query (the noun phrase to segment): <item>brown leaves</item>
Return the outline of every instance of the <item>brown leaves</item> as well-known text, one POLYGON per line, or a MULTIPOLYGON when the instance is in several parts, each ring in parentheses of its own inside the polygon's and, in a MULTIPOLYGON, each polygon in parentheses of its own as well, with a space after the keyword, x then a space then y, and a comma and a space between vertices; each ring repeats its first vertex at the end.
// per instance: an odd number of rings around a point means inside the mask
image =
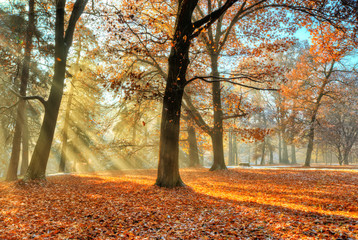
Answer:
POLYGON ((19 186, 12 184, 0 183, 0 239, 46 238, 67 239, 152 239, 161 237, 165 239, 232 239, 236 238, 263 239, 285 239, 289 238, 300 239, 305 238, 318 239, 357 238, 358 208, 355 201, 358 193, 357 176, 356 172, 330 171, 264 170, 238 170, 209 172, 205 169, 198 170, 188 169, 182 171, 182 177, 189 187, 171 190, 164 189, 154 186, 156 171, 150 170, 116 172, 104 175, 68 175, 51 177, 44 188, 34 183, 19 186))

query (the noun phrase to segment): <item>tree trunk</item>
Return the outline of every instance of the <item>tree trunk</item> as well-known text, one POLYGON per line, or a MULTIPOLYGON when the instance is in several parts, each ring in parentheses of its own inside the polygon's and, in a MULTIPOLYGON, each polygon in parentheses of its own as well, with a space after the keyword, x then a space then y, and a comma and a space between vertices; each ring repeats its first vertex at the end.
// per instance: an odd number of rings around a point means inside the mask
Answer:
POLYGON ((189 61, 190 37, 193 30, 193 25, 191 21, 193 12, 197 4, 197 0, 187 2, 183 2, 179 7, 175 29, 173 43, 168 61, 168 77, 163 100, 162 117, 160 135, 159 158, 156 186, 171 188, 179 186, 185 186, 180 177, 178 157, 179 151, 179 136, 180 124, 181 106, 185 83, 186 83, 186 74, 189 61))
POLYGON ((156 184, 161 187, 173 188, 179 186, 184 186, 179 174, 179 163, 178 159, 179 149, 179 139, 180 119, 181 101, 183 93, 183 89, 176 84, 176 80, 172 79, 170 81, 168 79, 164 97, 163 102, 162 119, 160 137, 159 162, 158 169, 156 184))
POLYGON ((64 124, 62 139, 61 157, 59 167, 59 172, 67 172, 66 163, 67 165, 67 155, 68 135, 68 130, 70 119, 70 114, 73 96, 73 87, 71 86, 70 88, 68 100, 66 108, 64 124))
MULTIPOLYGON (((213 164, 209 171, 219 170, 223 170, 227 169, 225 163, 224 155, 223 138, 223 121, 222 117, 223 115, 221 103, 221 86, 220 82, 213 82, 212 85, 213 102, 214 114, 214 125, 212 129, 212 133, 213 155, 214 155, 213 164)), ((212 77, 219 77, 218 66, 218 55, 214 54, 211 54, 211 59, 212 77)))
POLYGON ((238 164, 238 155, 237 142, 236 135, 234 134, 232 135, 233 141, 233 151, 234 165, 237 166, 238 164))
POLYGON ((317 115, 321 102, 322 99, 324 95, 325 86, 328 84, 328 80, 333 70, 333 69, 335 62, 333 61, 331 65, 328 73, 327 73, 325 78, 320 88, 313 112, 310 123, 310 127, 308 137, 308 144, 307 149, 306 158, 304 166, 308 167, 310 166, 312 151, 313 151, 314 137, 315 124, 317 115))
POLYGON ((296 149, 294 144, 292 144, 291 147, 291 164, 297 164, 296 153, 296 149))
POLYGON ((349 157, 351 148, 349 145, 348 147, 344 149, 343 158, 343 164, 345 165, 349 165, 349 157))
POLYGON ((306 155, 306 158, 304 166, 309 167, 310 165, 312 152, 313 150, 314 131, 314 127, 312 123, 310 128, 308 136, 308 143, 306 155))
POLYGON ((58 0, 56 6, 55 41, 55 68, 53 81, 48 99, 45 105, 45 110, 43 122, 40 130, 40 134, 38 139, 32 156, 31 161, 24 178, 25 181, 32 179, 45 179, 46 169, 51 147, 62 97, 64 85, 67 55, 69 49, 72 44, 75 26, 87 3, 87 0, 82 1, 78 0, 75 2, 65 35, 64 34, 64 21, 66 0, 58 0))
POLYGON ((229 157, 228 161, 228 165, 232 165, 231 166, 235 163, 232 162, 234 162, 233 155, 233 141, 232 134, 232 130, 230 127, 228 135, 229 140, 229 144, 228 159, 229 157))
POLYGON ((23 175, 26 173, 26 170, 28 166, 29 158, 29 135, 28 126, 27 111, 26 102, 25 104, 24 115, 24 119, 22 133, 22 156, 21 169, 20 174, 23 175))
POLYGON ((65 117, 64 124, 62 139, 61 157, 59 167, 59 172, 67 172, 69 168, 66 168, 67 160, 67 155, 68 135, 68 128, 70 124, 70 115, 73 97, 73 93, 74 89, 73 85, 75 84, 76 80, 76 75, 78 74, 79 68, 79 62, 81 57, 82 45, 81 36, 78 42, 79 42, 79 47, 77 55, 77 57, 75 65, 76 69, 71 83, 68 97, 68 101, 66 107, 65 117))
POLYGON ((261 160, 260 165, 264 165, 266 163, 264 162, 265 156, 266 143, 265 139, 262 144, 262 149, 261 160))
POLYGON ((283 137, 282 139, 283 151, 282 162, 286 164, 289 164, 288 153, 288 149, 286 141, 283 137))
POLYGON ((188 132, 189 150, 189 167, 195 167, 200 165, 199 159, 199 155, 197 143, 195 128, 193 126, 189 126, 188 128, 188 132))
MULTIPOLYGON (((10 161, 7 173, 6 180, 11 181, 17 179, 17 173, 19 162, 20 151, 22 130, 24 124, 25 118, 25 100, 20 99, 19 105, 17 110, 17 114, 15 130, 13 141, 12 150, 10 161)), ((29 0, 28 24, 26 33, 25 46, 25 53, 22 70, 21 76, 20 93, 21 96, 26 96, 26 92, 29 75, 30 67, 30 61, 32 46, 32 38, 34 30, 35 19, 34 10, 34 0, 29 0)))
POLYGON ((279 163, 281 164, 283 163, 282 156, 282 143, 281 132, 280 130, 278 134, 279 140, 279 144, 278 148, 279 152, 279 163))

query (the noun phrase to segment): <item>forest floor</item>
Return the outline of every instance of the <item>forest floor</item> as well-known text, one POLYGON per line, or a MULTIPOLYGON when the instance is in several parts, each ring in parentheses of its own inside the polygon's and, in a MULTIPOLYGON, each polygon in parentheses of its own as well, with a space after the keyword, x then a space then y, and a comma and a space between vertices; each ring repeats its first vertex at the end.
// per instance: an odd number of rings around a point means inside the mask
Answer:
POLYGON ((328 171, 322 170, 311 171, 283 169, 231 169, 227 171, 210 172, 206 169, 183 169, 180 174, 187 187, 169 190, 153 186, 156 176, 156 170, 142 170, 56 176, 48 177, 48 181, 23 184, 0 182, 0 239, 183 239, 358 239, 358 173, 354 171, 332 170, 328 171))

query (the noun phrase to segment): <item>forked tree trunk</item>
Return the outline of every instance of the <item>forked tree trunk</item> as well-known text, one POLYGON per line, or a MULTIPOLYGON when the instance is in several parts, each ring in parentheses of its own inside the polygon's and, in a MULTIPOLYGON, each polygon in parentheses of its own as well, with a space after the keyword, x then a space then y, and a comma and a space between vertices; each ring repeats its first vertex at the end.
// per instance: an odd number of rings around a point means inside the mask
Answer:
POLYGON ((24 178, 25 181, 33 179, 45 179, 45 174, 56 125, 61 101, 63 93, 67 56, 68 51, 72 43, 75 26, 85 7, 88 0, 77 0, 74 5, 72 12, 65 35, 64 34, 64 21, 66 0, 57 0, 56 5, 55 41, 55 68, 53 81, 48 99, 45 105, 45 111, 42 125, 40 130, 40 134, 38 139, 32 156, 31 161, 24 178))
POLYGON ((182 3, 185 7, 179 5, 177 20, 174 33, 173 46, 168 61, 169 68, 168 71, 168 77, 163 100, 162 119, 160 133, 159 160, 156 185, 162 187, 172 188, 185 185, 180 178, 179 169, 179 162, 178 158, 179 152, 179 136, 180 124, 181 106, 185 83, 186 83, 186 73, 189 62, 190 36, 191 36, 193 29, 191 20, 194 9, 197 4, 197 0, 194 1, 182 3))
MULTIPOLYGON (((11 181, 17 179, 17 173, 19 162, 21 143, 21 139, 25 117, 25 104, 26 106, 25 100, 21 99, 20 100, 17 111, 16 123, 14 136, 12 146, 13 146, 6 178, 6 180, 11 181)), ((25 55, 22 68, 20 88, 20 96, 26 96, 26 92, 29 75, 29 69, 32 45, 32 38, 34 30, 34 23, 35 19, 34 10, 34 0, 29 0, 28 24, 26 32, 25 47, 25 55)))
POLYGON ((190 40, 200 33, 200 29, 195 29, 198 31, 193 34, 195 25, 199 27, 207 23, 207 27, 220 17, 225 11, 235 3, 235 1, 227 1, 224 5, 197 22, 193 24, 192 20, 193 12, 199 0, 181 1, 178 2, 178 12, 173 36, 171 52, 169 57, 168 64, 169 65, 167 83, 163 100, 162 120, 161 124, 160 143, 158 171, 156 185, 163 187, 171 188, 184 185, 180 177, 179 172, 178 153, 180 114, 182 98, 186 81, 186 73, 189 62, 190 40))
POLYGON ((325 87, 328 83, 328 81, 333 70, 333 69, 335 62, 333 61, 327 74, 326 75, 324 80, 319 90, 318 96, 314 107, 312 116, 310 122, 310 127, 308 135, 308 143, 306 157, 304 166, 309 167, 311 162, 311 158, 313 149, 314 139, 314 135, 316 119, 321 102, 322 99, 325 93, 325 87))

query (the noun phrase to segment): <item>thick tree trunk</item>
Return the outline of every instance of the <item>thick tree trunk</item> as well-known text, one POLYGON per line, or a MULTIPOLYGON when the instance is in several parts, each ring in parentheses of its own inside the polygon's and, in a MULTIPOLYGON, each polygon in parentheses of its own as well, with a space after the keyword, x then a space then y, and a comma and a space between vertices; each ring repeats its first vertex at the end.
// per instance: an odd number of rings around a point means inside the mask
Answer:
POLYGON ((55 65, 54 76, 49 96, 45 106, 45 110, 43 122, 40 130, 40 134, 38 139, 32 156, 31 161, 24 178, 25 181, 32 179, 45 179, 45 174, 48 160, 52 143, 58 116, 61 101, 63 93, 67 56, 68 51, 72 43, 75 26, 87 3, 87 0, 77 0, 74 5, 73 9, 66 32, 64 37, 64 26, 65 8, 66 0, 58 0, 56 6, 55 41, 55 65))
MULTIPOLYGON (((17 114, 15 130, 13 141, 13 146, 9 165, 7 173, 6 180, 11 181, 17 179, 17 173, 19 162, 20 151, 21 145, 21 139, 23 127, 25 119, 25 100, 20 99, 19 105, 17 110, 17 114)), ((34 30, 34 23, 35 19, 34 10, 34 0, 29 0, 28 25, 26 33, 25 46, 25 55, 22 68, 20 90, 20 96, 26 96, 26 92, 29 75, 30 67, 30 61, 32 46, 32 38, 34 30)))
POLYGON ((181 104, 183 92, 183 89, 176 84, 176 80, 172 79, 171 78, 172 82, 168 80, 163 101, 162 119, 160 139, 159 160, 158 170, 156 184, 157 186, 171 188, 179 186, 184 186, 179 174, 179 163, 178 159, 179 151, 179 140, 180 118, 181 104))
POLYGON ((189 167, 195 167, 200 165, 199 159, 199 155, 197 142, 195 129, 193 126, 189 126, 188 128, 188 132, 189 150, 189 167))
POLYGON ((183 3, 183 6, 179 6, 177 20, 174 33, 173 46, 168 61, 168 77, 165 91, 163 101, 162 118, 160 134, 159 159, 156 185, 162 187, 173 188, 179 186, 185 186, 180 177, 178 157, 179 153, 179 140, 180 120, 182 99, 184 91, 184 87, 186 82, 186 74, 189 61, 190 37, 192 33, 193 29, 191 20, 194 9, 197 4, 197 0, 183 3))
POLYGON ((345 165, 349 165, 349 158, 351 147, 346 147, 348 148, 344 149, 343 158, 343 164, 345 165))
MULTIPOLYGON (((218 170, 223 170, 227 169, 225 163, 224 155, 223 138, 223 120, 222 116, 223 116, 221 101, 221 86, 220 82, 213 82, 212 85, 213 102, 214 118, 214 125, 212 129, 212 133, 213 155, 214 155, 213 164, 209 171, 218 170)), ((219 77, 218 66, 218 55, 211 54, 211 59, 212 77, 219 77)))

